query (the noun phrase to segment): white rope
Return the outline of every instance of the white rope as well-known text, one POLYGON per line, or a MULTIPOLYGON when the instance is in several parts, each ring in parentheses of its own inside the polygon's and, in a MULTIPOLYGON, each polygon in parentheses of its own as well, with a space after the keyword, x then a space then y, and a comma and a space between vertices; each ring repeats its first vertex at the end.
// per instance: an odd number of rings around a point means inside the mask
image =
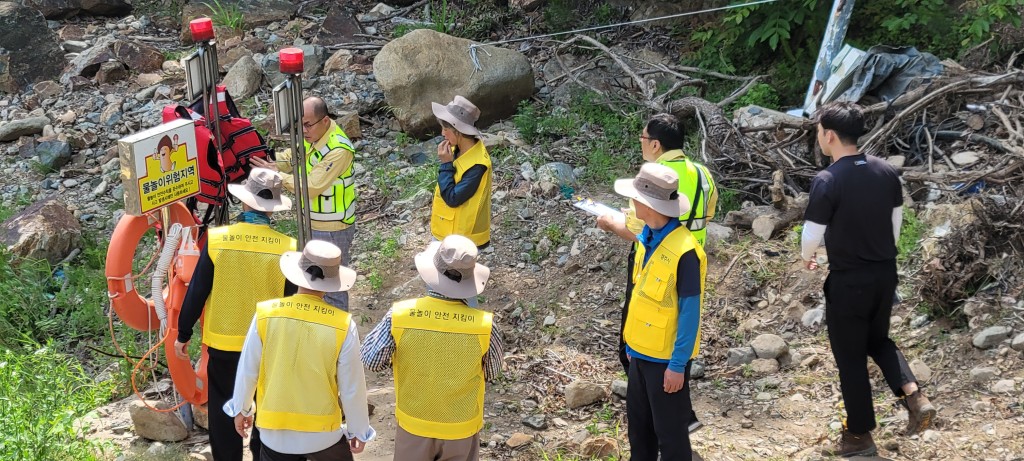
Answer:
MULTIPOLYGON (((706 13, 721 11, 775 2, 776 0, 759 0, 747 3, 674 14, 658 17, 585 28, 561 32, 551 33, 493 42, 477 44, 473 44, 469 45, 471 58, 475 68, 474 72, 482 70, 477 54, 477 49, 486 46, 492 46, 523 41, 557 36, 619 27, 656 21, 683 17, 706 13)), ((484 52, 491 56, 485 49, 484 52)))

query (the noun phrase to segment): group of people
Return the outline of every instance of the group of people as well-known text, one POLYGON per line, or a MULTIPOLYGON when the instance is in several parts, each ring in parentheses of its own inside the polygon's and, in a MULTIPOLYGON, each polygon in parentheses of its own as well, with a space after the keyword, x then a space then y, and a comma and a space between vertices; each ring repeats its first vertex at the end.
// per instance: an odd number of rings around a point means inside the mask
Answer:
MULTIPOLYGON (((295 191, 288 152, 275 162, 257 161, 247 181, 228 190, 244 204, 239 223, 210 230, 180 313, 176 353, 186 358, 194 325, 205 312, 202 340, 208 355, 210 442, 216 460, 240 460, 246 436, 256 460, 350 460, 377 436, 369 421, 364 370, 394 372, 397 428, 394 451, 396 460, 478 460, 486 383, 501 375, 504 345, 491 313, 477 306, 491 271, 479 262, 479 250, 490 244, 492 166, 476 125, 481 109, 459 95, 450 104, 432 104, 444 139, 438 147, 439 168, 429 224, 434 241, 415 257, 415 266, 426 287, 424 296, 394 303, 361 344, 346 294, 357 279, 348 259, 355 229, 354 146, 316 96, 304 100, 302 117, 313 239, 298 250, 295 240, 270 228, 270 214, 292 208, 283 191, 295 191)), ((671 114, 654 115, 639 136, 644 163, 634 178, 615 181, 614 190, 630 201, 623 214, 598 217, 596 225, 630 243, 620 336, 619 358, 628 376, 626 407, 632 461, 673 461, 693 459, 689 433, 701 427, 690 396, 690 369, 700 351, 707 261, 704 249, 706 225, 714 216, 719 191, 709 169, 685 155, 683 125, 671 114)), ((856 140, 864 131, 863 114, 855 104, 834 103, 818 109, 818 143, 833 163, 814 179, 802 237, 802 255, 811 271, 817 267, 815 252, 825 238, 831 271, 825 284, 827 327, 849 418, 838 445, 825 450, 826 455, 853 456, 877 452, 869 432, 876 426, 865 358, 875 359, 893 391, 909 409, 908 434, 925 429, 935 417, 935 410, 922 393, 902 354, 889 337, 889 319, 897 280, 895 258, 901 218, 902 190, 896 172, 884 162, 857 152, 856 140)))

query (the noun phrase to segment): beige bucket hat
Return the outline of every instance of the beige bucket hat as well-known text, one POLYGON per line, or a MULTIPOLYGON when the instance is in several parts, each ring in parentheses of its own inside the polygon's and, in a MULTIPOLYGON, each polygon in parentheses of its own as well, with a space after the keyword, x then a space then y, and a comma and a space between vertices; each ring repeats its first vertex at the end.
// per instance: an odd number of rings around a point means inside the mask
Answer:
POLYGON ((301 252, 293 251, 284 253, 280 259, 280 268, 287 279, 298 286, 317 291, 326 292, 348 291, 353 285, 356 279, 356 271, 341 265, 341 249, 329 242, 321 240, 309 240, 301 252))
POLYGON ((415 256, 415 263, 420 276, 431 289, 444 296, 455 299, 464 299, 471 298, 482 293, 490 274, 490 269, 477 263, 478 255, 477 247, 469 238, 459 235, 450 235, 440 242, 434 242, 424 251, 415 256))
POLYGON ((453 125, 462 134, 478 137, 482 134, 475 126, 480 116, 480 110, 472 103, 462 96, 456 95, 453 101, 445 105, 432 102, 432 112, 438 119, 443 120, 453 125))
POLYGON ((672 168, 656 163, 644 163, 635 179, 619 179, 614 182, 614 192, 646 205, 663 215, 676 218, 687 213, 691 207, 687 200, 682 200, 678 192, 679 176, 672 168))
POLYGON ((290 199, 282 195, 283 184, 281 175, 275 171, 263 168, 253 168, 250 173, 248 179, 241 184, 228 184, 228 191, 251 208, 265 212, 276 212, 290 209, 292 204, 290 199))

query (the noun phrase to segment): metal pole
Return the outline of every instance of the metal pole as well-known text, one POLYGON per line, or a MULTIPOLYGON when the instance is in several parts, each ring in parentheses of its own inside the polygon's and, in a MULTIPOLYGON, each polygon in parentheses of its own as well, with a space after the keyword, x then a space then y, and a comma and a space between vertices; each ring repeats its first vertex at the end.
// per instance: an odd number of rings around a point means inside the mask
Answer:
MULTIPOLYGON (((198 45, 203 92, 202 98, 207 128, 211 130, 217 155, 221 155, 222 149, 222 139, 219 124, 219 116, 218 97, 216 89, 216 85, 219 75, 218 63, 216 53, 216 41, 212 39, 208 41, 200 41, 198 45)), ((224 206, 215 214, 215 225, 226 225, 228 220, 228 207, 226 201, 224 206)), ((227 198, 226 184, 220 192, 227 198)))
POLYGON ((829 19, 816 62, 814 74, 810 82, 803 107, 806 114, 809 107, 816 106, 816 100, 822 93, 823 87, 831 72, 830 66, 832 60, 842 47, 852 14, 855 0, 834 0, 829 19))
POLYGON ((291 137, 291 145, 293 156, 295 191, 297 206, 297 213, 298 243, 300 248, 304 247, 307 242, 312 239, 310 212, 310 199, 308 190, 307 171, 306 167, 307 161, 302 130, 302 117, 303 113, 302 100, 302 73, 297 74, 289 74, 286 78, 286 85, 288 89, 288 96, 292 109, 292 117, 289 125, 291 137))

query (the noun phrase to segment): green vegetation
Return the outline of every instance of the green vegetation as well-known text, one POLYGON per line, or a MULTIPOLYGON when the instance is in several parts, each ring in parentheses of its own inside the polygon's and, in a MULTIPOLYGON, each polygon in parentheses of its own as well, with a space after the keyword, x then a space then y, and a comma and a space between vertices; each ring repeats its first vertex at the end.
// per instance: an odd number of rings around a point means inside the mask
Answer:
POLYGON ((903 264, 918 253, 920 249, 919 243, 925 229, 925 224, 921 222, 914 210, 904 206, 903 219, 899 239, 897 243, 898 254, 897 258, 899 264, 903 264))
POLYGON ((525 101, 521 103, 513 122, 525 141, 531 144, 539 144, 544 150, 551 149, 554 143, 568 141, 573 161, 577 161, 585 167, 583 180, 595 183, 607 184, 617 178, 628 176, 642 160, 639 154, 638 136, 642 129, 642 113, 636 108, 623 106, 621 112, 609 108, 597 93, 577 91, 566 109, 559 107, 551 108, 525 101), (565 138, 570 133, 573 138, 565 138))
POLYGON ((213 0, 213 4, 202 2, 206 6, 212 11, 211 18, 216 26, 226 27, 240 32, 244 26, 244 16, 239 6, 235 3, 227 2, 223 4, 218 0, 213 0))
POLYGON ((423 165, 413 166, 400 169, 391 162, 387 162, 379 166, 372 171, 374 185, 380 193, 391 200, 400 200, 412 197, 422 190, 431 191, 436 184, 437 174, 437 162, 436 155, 430 157, 430 161, 423 165))
POLYGON ((395 228, 389 236, 376 231, 365 244, 364 252, 371 254, 369 259, 359 261, 360 272, 365 274, 373 292, 377 292, 384 287, 385 275, 392 272, 389 268, 393 267, 398 261, 400 247, 399 238, 401 234, 401 229, 395 228))
POLYGON ((79 431, 74 421, 102 403, 110 392, 102 385, 96 385, 75 360, 53 349, 52 344, 44 347, 16 345, 11 348, 0 349, 0 435, 0 459, 43 460, 92 460, 103 459, 104 446, 78 438, 79 431))
MULTIPOLYGON (((709 21, 688 33, 692 42, 683 63, 708 69, 737 74, 770 74, 769 84, 778 90, 779 101, 784 105, 800 103, 811 75, 832 2, 821 0, 781 0, 773 4, 749 6, 726 11, 715 21, 709 21)), ((1001 24, 1020 28, 1021 20, 1018 9, 1024 4, 1024 0, 974 0, 963 2, 949 2, 945 0, 896 0, 887 2, 868 2, 855 6, 851 24, 874 25, 870 27, 850 27, 846 40, 852 45, 863 50, 875 45, 911 45, 942 58, 951 57, 956 58, 961 49, 982 43, 991 38, 1001 24)), ((712 82, 708 90, 710 100, 720 99, 733 89, 729 82, 712 82)), ((1001 49, 997 39, 988 45, 996 54, 1005 54, 1014 50, 1001 49)), ((748 3, 740 0, 732 0, 733 4, 748 3)))

